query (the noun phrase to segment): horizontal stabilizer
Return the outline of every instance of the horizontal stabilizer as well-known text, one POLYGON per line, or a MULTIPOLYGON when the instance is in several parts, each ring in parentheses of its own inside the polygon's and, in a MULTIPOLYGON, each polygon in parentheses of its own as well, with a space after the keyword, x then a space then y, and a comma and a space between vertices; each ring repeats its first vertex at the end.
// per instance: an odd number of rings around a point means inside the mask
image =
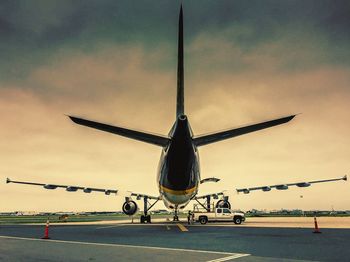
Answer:
POLYGON ((251 125, 238 128, 231 129, 211 134, 197 136, 193 138, 196 146, 201 146, 216 142, 234 137, 253 132, 271 127, 289 122, 291 120, 296 116, 294 115, 290 115, 292 116, 289 116, 277 119, 259 123, 251 125))
POLYGON ((74 123, 92 128, 111 133, 130 138, 136 140, 148 143, 159 146, 165 147, 169 142, 169 138, 168 138, 164 136, 152 134, 120 127, 110 125, 92 121, 84 119, 71 116, 68 117, 74 122, 74 123))

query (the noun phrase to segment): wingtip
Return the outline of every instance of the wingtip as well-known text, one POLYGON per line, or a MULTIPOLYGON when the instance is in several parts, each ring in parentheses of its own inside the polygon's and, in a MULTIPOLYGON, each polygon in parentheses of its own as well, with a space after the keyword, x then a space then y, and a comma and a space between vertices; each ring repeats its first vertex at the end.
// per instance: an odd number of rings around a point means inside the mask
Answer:
POLYGON ((295 118, 297 116, 301 115, 303 113, 297 113, 293 115, 291 115, 291 119, 295 118))
POLYGON ((6 183, 10 183, 11 181, 8 177, 6 180, 6 183))
POLYGON ((291 115, 285 118, 289 119, 287 120, 289 121, 293 120, 297 115, 299 115, 299 113, 297 114, 291 115))
POLYGON ((78 118, 75 117, 70 115, 66 115, 70 120, 76 123, 76 119, 78 118))
POLYGON ((343 178, 344 181, 347 181, 347 176, 346 174, 343 178))

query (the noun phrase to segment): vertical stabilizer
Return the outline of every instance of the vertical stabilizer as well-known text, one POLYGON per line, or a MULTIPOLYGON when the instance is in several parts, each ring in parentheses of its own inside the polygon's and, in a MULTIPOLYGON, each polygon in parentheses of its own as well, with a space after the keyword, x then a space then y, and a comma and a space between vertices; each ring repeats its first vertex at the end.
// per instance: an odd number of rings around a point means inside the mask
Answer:
POLYGON ((183 16, 182 5, 181 5, 179 17, 178 39, 178 60, 177 81, 177 111, 176 113, 177 117, 184 114, 184 65, 183 44, 183 16))

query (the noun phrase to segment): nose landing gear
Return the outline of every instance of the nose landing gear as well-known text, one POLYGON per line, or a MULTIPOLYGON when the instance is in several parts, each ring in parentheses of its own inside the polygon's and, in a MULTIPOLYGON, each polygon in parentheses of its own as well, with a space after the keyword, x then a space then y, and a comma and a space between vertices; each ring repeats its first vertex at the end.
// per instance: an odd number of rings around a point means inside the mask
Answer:
POLYGON ((174 212, 173 222, 174 221, 179 221, 178 212, 178 208, 176 205, 174 212))

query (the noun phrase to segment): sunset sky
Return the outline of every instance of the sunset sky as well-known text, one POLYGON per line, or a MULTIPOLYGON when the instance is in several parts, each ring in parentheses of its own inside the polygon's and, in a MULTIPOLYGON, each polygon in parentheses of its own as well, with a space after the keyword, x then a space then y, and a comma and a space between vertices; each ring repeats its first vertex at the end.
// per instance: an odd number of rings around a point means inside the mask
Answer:
MULTIPOLYGON (((70 193, 60 189, 51 191, 36 187, 4 183, 7 177, 16 180, 107 188, 157 195, 156 171, 161 151, 159 147, 76 125, 64 115, 69 114, 116 125, 167 135, 175 119, 177 44, 177 28, 180 1, 98 1, 25 0, 21 1, 0 1, 0 118, 0 211, 69 211, 120 210, 124 196, 106 196, 101 193, 70 193)), ((286 191, 256 192, 246 195, 235 193, 235 188, 343 177, 350 169, 350 1, 243 1, 183 1, 185 48, 185 110, 196 135, 272 119, 287 115, 302 113, 287 124, 209 145, 200 148, 202 178, 213 177, 222 178, 219 183, 201 185, 200 194, 229 190, 232 206, 241 210, 258 209, 350 209, 350 182, 325 183, 305 188, 292 188, 286 191)), ((156 208, 165 208, 161 202, 156 208)))

